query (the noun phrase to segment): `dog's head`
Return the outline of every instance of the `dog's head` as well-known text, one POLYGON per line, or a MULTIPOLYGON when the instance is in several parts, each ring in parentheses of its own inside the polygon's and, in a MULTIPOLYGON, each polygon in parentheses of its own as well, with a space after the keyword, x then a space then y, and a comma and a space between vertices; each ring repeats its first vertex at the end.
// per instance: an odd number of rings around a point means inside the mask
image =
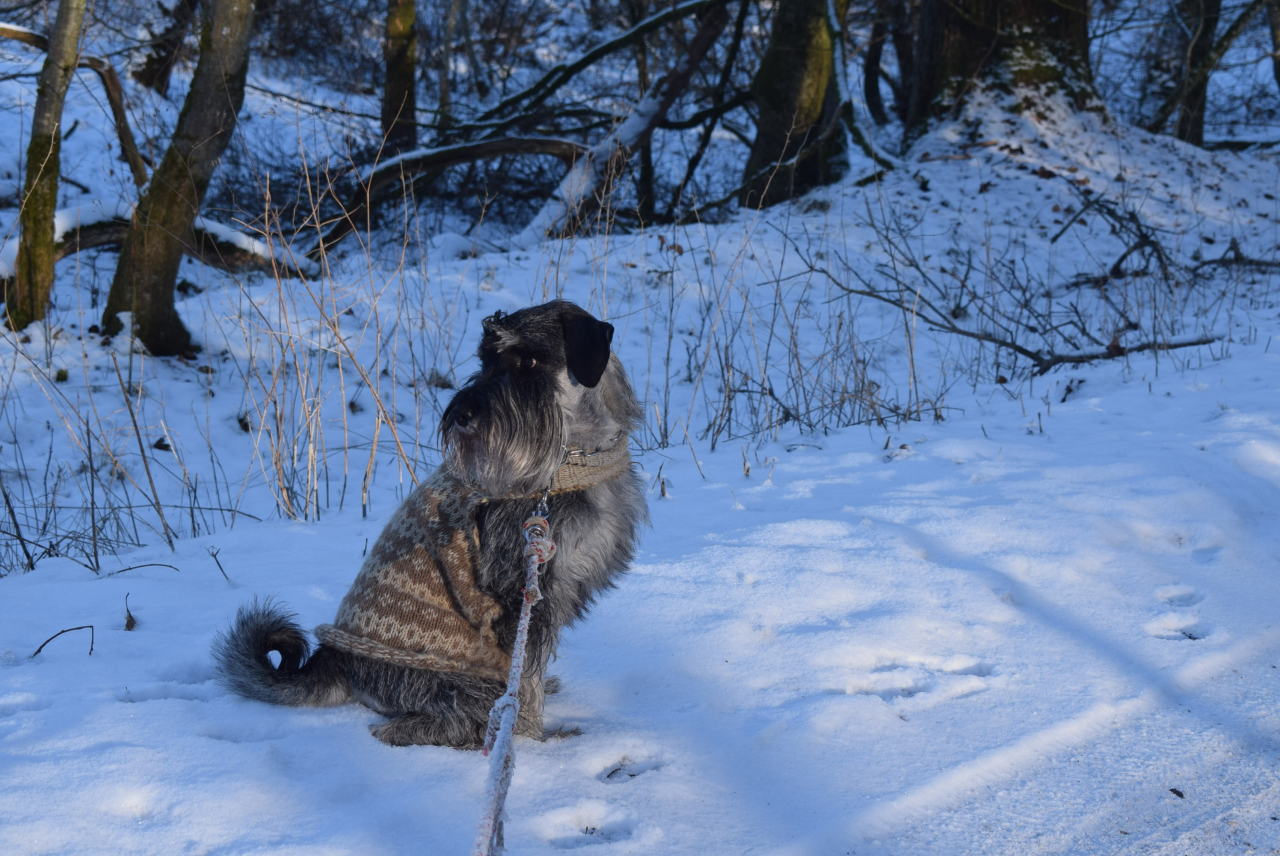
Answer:
POLYGON ((611 353, 613 327, 572 303, 558 300, 507 314, 499 312, 485 319, 479 350, 480 370, 458 391, 446 409, 440 424, 448 468, 489 496, 528 495, 548 486, 567 449, 596 450, 610 446, 620 434, 631 431, 639 421, 640 411, 620 363, 611 353))

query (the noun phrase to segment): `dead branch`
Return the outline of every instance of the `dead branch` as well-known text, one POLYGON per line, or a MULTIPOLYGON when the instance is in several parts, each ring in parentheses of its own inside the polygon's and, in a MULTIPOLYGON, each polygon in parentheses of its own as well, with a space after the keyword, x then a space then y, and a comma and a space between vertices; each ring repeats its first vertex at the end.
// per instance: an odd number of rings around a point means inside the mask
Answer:
POLYGON ((1245 256, 1241 250, 1237 240, 1232 238, 1226 251, 1221 257, 1202 261, 1193 266, 1192 270, 1198 273, 1206 269, 1216 267, 1230 267, 1251 268, 1257 270, 1280 270, 1280 261, 1274 260, 1261 259, 1245 256))
MULTIPOLYGON (((202 227, 198 221, 192 230, 191 239, 186 242, 185 253, 200 262, 213 268, 232 273, 254 271, 287 278, 298 278, 308 273, 299 266, 252 251, 232 238, 234 231, 211 223, 202 227)), ((85 250, 106 247, 119 248, 130 226, 129 218, 113 216, 103 219, 83 223, 65 233, 55 244, 55 260, 60 260, 85 250)))
MULTIPOLYGON (((1121 336, 1140 328, 1120 312, 1123 322, 1114 332, 1109 343, 1097 350, 1063 353, 1046 348, 1036 349, 1020 343, 1016 337, 1021 333, 1036 333, 1048 342, 1055 335, 1074 347, 1081 337, 1097 345, 1102 342, 1090 333, 1078 315, 1064 324, 1053 324, 1047 315, 1037 312, 1024 302, 1018 309, 1029 314, 1020 320, 987 306, 981 314, 993 329, 974 329, 957 322, 968 314, 940 303, 933 293, 947 297, 954 296, 935 281, 921 263, 894 245, 891 236, 881 236, 891 253, 897 253, 906 264, 932 291, 910 287, 895 277, 893 285, 887 287, 873 281, 839 253, 833 254, 844 272, 859 284, 851 285, 820 264, 793 238, 784 236, 808 269, 798 275, 820 274, 841 291, 880 302, 921 321, 931 329, 984 343, 1016 354, 1030 361, 1034 375, 1040 376, 1061 365, 1089 363, 1149 351, 1166 351, 1211 344, 1220 340, 1221 336, 1203 336, 1193 339, 1174 341, 1151 340, 1128 346, 1120 344, 1121 336), (1076 330, 1076 337, 1069 336, 1067 330, 1076 330)), ((968 290, 961 275, 961 294, 968 290)))
POLYGON ((1151 341, 1128 347, 1114 344, 1104 350, 1092 353, 1070 354, 1049 354, 1038 360, 1035 366, 1035 375, 1042 375, 1060 365, 1089 363, 1106 359, 1113 359, 1136 353, 1147 351, 1166 351, 1212 344, 1221 340, 1221 336, 1201 336, 1195 339, 1169 342, 1151 341))
POLYGON ((26 561, 26 569, 30 571, 35 569, 35 562, 28 547, 28 543, 22 532, 9 492, 4 485, 2 477, 0 477, 0 493, 2 493, 7 512, 14 530, 13 536, 20 546, 26 561))
MULTIPOLYGON (((119 77, 112 66, 104 58, 81 55, 76 67, 89 69, 97 75, 103 87, 113 119, 120 144, 123 158, 129 166, 136 186, 142 187, 148 181, 148 171, 139 151, 126 115, 122 88, 119 77)), ((49 46, 48 38, 44 35, 16 25, 0 23, 0 37, 18 41, 47 53, 49 46)))
POLYGON ((699 26, 684 56, 670 72, 658 81, 627 117, 616 126, 612 133, 577 160, 539 212, 514 241, 517 245, 528 246, 548 235, 572 233, 588 213, 600 206, 609 193, 612 183, 635 150, 647 140, 654 128, 666 115, 674 101, 685 91, 694 72, 727 25, 729 16, 724 0, 705 6, 699 17, 699 26))
POLYGON ((367 220, 373 207, 387 200, 389 193, 420 177, 452 166, 510 155, 545 155, 555 157, 570 166, 587 151, 586 147, 571 140, 545 137, 508 137, 413 151, 383 161, 368 171, 327 231, 307 256, 317 262, 339 241, 367 220))
POLYGON ((511 110, 522 104, 525 113, 544 102, 560 88, 580 72, 607 56, 630 46, 649 33, 672 21, 700 12, 711 7, 723 5, 727 0, 693 0, 660 12, 638 23, 617 37, 594 48, 569 64, 558 64, 532 85, 523 90, 508 97, 480 116, 480 120, 502 118, 501 126, 508 126, 519 121, 520 116, 508 116, 511 110))
POLYGON ((94 625, 83 625, 81 626, 66 628, 57 632, 40 644, 40 646, 29 656, 32 659, 39 655, 47 644, 62 635, 74 631, 87 629, 90 633, 90 642, 88 654, 92 657, 94 646, 95 637, 94 625))

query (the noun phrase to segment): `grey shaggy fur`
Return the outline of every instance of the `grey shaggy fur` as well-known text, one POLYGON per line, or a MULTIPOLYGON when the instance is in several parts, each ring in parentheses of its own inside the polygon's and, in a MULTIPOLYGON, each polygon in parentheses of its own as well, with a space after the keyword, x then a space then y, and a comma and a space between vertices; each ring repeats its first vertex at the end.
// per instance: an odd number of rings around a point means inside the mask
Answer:
MULTIPOLYGON (((620 362, 609 352, 613 328, 568 301, 555 301, 506 315, 500 312, 484 320, 479 356, 482 367, 454 397, 444 413, 440 429, 445 450, 442 468, 490 497, 522 497, 536 494, 549 484, 567 449, 604 450, 637 427, 642 414, 620 362)), ((391 745, 431 744, 473 749, 482 743, 489 709, 504 689, 500 683, 478 677, 398 666, 320 645, 312 654, 305 634, 287 610, 268 599, 242 607, 232 627, 216 642, 214 651, 222 683, 241 696, 276 704, 326 706, 356 701, 387 717, 387 721, 370 729, 377 738, 391 745), (274 667, 267 654, 278 651, 280 664, 274 667)), ((630 471, 588 488, 553 496, 550 513, 558 552, 542 573, 543 600, 533 609, 517 733, 541 738, 546 665, 554 654, 560 630, 583 616, 598 592, 613 585, 632 559, 637 527, 648 517, 639 476, 630 471)), ((504 651, 511 651, 520 605, 524 573, 522 523, 536 507, 537 498, 491 499, 477 511, 480 549, 477 585, 504 608, 497 639, 504 651)))

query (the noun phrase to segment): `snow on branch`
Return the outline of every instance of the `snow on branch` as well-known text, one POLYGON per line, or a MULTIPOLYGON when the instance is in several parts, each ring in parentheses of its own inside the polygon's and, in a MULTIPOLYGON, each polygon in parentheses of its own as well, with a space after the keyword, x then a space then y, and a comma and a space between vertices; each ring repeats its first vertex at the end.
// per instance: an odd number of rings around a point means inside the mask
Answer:
MULTIPOLYGON (((318 268, 311 260, 290 258, 268 242, 200 216, 195 220, 190 241, 186 242, 185 254, 209 266, 229 272, 258 271, 286 278, 318 275, 318 268)), ((58 210, 55 214, 55 259, 59 260, 84 250, 101 247, 118 247, 124 239, 130 225, 133 207, 125 202, 95 202, 58 210)), ((18 240, 11 239, 0 246, 0 281, 9 280, 15 275, 18 240)))
POLYGON ((625 119, 618 124, 608 136, 577 160, 549 199, 526 227, 514 240, 515 246, 528 247, 547 236, 573 231, 584 216, 600 204, 614 178, 619 174, 635 149, 644 143, 658 123, 664 119, 673 103, 686 89, 694 71, 709 51, 727 24, 729 15, 723 2, 707 6, 700 15, 700 25, 685 54, 676 67, 656 83, 625 119))
POLYGON ((342 207, 342 212, 308 255, 311 260, 318 260, 366 218, 369 210, 384 200, 392 193, 418 177, 460 164, 510 155, 543 155, 555 157, 570 166, 588 151, 582 144, 561 138, 531 136, 498 138, 438 147, 412 150, 382 161, 363 170, 358 177, 358 186, 342 207))

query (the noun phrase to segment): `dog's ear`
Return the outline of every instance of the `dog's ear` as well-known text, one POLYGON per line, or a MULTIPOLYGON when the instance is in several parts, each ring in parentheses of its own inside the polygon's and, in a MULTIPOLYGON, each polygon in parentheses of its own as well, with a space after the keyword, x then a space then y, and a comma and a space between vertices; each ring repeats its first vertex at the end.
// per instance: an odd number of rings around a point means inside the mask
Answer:
POLYGON ((566 361, 568 368, 579 383, 590 388, 596 386, 607 368, 614 329, 611 324, 597 320, 586 312, 562 312, 561 317, 566 361))

